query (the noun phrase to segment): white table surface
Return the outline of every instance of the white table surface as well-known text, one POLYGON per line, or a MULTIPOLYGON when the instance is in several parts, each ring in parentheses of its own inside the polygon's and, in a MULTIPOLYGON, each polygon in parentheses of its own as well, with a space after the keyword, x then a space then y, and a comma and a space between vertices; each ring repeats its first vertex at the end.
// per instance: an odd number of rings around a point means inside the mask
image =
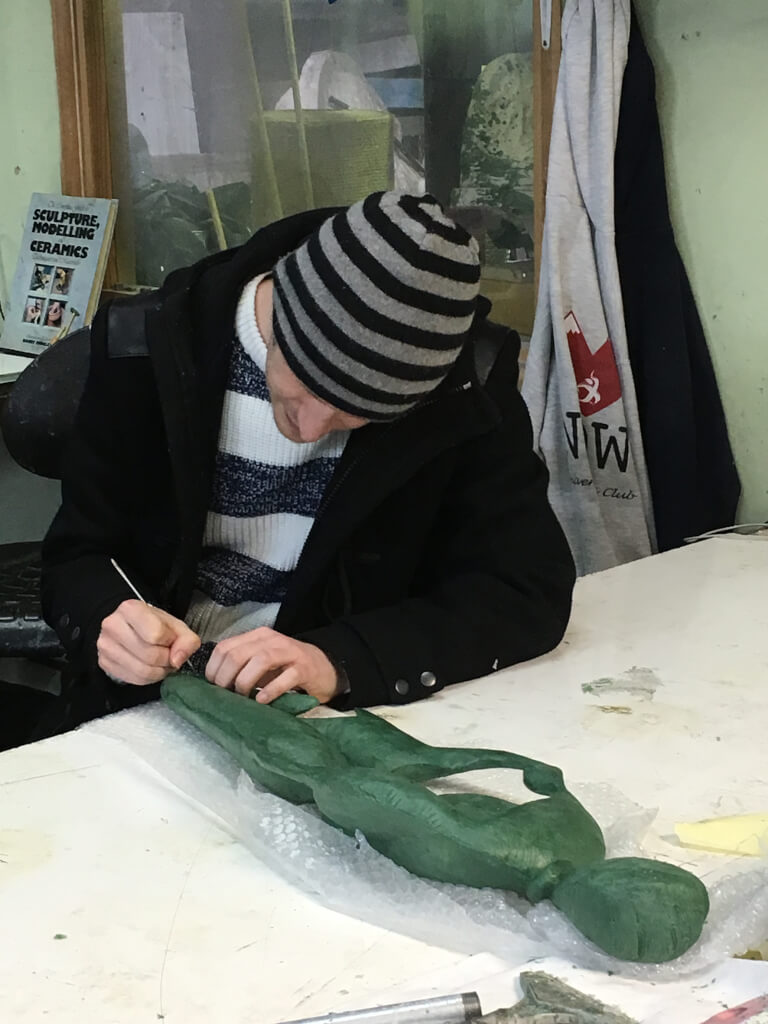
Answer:
MULTIPOLYGON (((96 1024, 166 1021, 265 1024, 369 1003, 381 992, 430 992, 417 978, 459 970, 464 957, 329 911, 278 878, 216 823, 139 761, 128 767, 106 740, 86 730, 0 755, 0 1002, 3 1021, 96 1024)), ((654 831, 660 848, 676 821, 768 809, 765 739, 768 702, 768 543, 728 537, 579 580, 571 625, 563 646, 547 657, 477 682, 451 687, 426 702, 384 711, 390 720, 429 741, 506 747, 562 766, 570 784, 609 782, 639 804, 660 808, 654 831), (613 682, 585 691, 582 686, 607 677, 613 682)), ((682 861, 702 863, 710 874, 727 868, 728 859, 680 852, 682 861)), ((744 995, 756 994, 755 969, 751 968, 744 995)))

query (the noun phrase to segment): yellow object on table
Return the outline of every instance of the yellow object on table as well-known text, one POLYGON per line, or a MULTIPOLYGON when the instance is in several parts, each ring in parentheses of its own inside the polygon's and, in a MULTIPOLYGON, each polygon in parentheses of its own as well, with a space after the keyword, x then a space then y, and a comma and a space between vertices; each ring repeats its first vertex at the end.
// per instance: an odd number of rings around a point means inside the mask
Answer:
POLYGON ((751 856, 768 856, 768 813, 749 814, 711 819, 693 823, 681 823, 674 826, 677 836, 683 846, 717 852, 751 856))

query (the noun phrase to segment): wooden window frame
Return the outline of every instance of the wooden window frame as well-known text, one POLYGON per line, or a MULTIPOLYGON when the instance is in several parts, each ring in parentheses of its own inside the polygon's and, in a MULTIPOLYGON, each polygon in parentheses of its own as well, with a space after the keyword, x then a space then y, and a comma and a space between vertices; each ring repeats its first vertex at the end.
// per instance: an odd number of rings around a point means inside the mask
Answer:
MULTIPOLYGON (((65 195, 113 198, 112 164, 110 140, 104 22, 102 0, 51 0, 52 23, 60 121, 61 189, 65 195)), ((113 287, 116 280, 116 265, 113 246, 105 276, 105 288, 113 287)))
MULTIPOLYGON (((110 75, 105 38, 104 7, 111 0, 51 0, 55 60, 57 77, 61 146, 61 186, 63 194, 112 198, 114 185, 108 96, 110 75)), ((547 165, 554 99, 561 51, 560 32, 562 0, 552 0, 551 44, 546 50, 541 45, 540 7, 538 0, 532 0, 534 19, 533 49, 535 253, 540 253, 543 228, 547 165)), ((118 280, 118 269, 113 247, 105 278, 105 289, 113 289, 118 280)))

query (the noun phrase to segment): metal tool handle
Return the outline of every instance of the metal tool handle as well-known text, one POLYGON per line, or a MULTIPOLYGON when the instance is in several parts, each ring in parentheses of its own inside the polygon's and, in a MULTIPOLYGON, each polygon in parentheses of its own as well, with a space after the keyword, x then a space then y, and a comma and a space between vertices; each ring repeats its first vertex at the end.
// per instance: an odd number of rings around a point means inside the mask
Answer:
POLYGON ((479 999, 476 993, 464 993, 354 1011, 331 1013, 320 1017, 306 1018, 282 1024, 470 1024, 479 1017, 482 1011, 479 999))

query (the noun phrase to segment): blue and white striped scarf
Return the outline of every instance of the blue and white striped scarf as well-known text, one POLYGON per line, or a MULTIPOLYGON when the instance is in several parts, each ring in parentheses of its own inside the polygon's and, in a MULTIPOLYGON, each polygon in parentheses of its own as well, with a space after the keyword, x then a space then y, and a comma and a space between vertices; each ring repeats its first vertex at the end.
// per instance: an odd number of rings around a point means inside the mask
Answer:
POLYGON ((234 339, 223 406, 212 491, 196 585, 186 619, 188 625, 200 635, 204 645, 192 661, 195 669, 202 669, 216 641, 263 626, 273 625, 327 486, 346 443, 349 432, 334 432, 316 442, 296 444, 279 433, 274 421, 265 375, 266 348, 255 322, 254 299, 261 276, 246 285, 237 308, 234 339))

